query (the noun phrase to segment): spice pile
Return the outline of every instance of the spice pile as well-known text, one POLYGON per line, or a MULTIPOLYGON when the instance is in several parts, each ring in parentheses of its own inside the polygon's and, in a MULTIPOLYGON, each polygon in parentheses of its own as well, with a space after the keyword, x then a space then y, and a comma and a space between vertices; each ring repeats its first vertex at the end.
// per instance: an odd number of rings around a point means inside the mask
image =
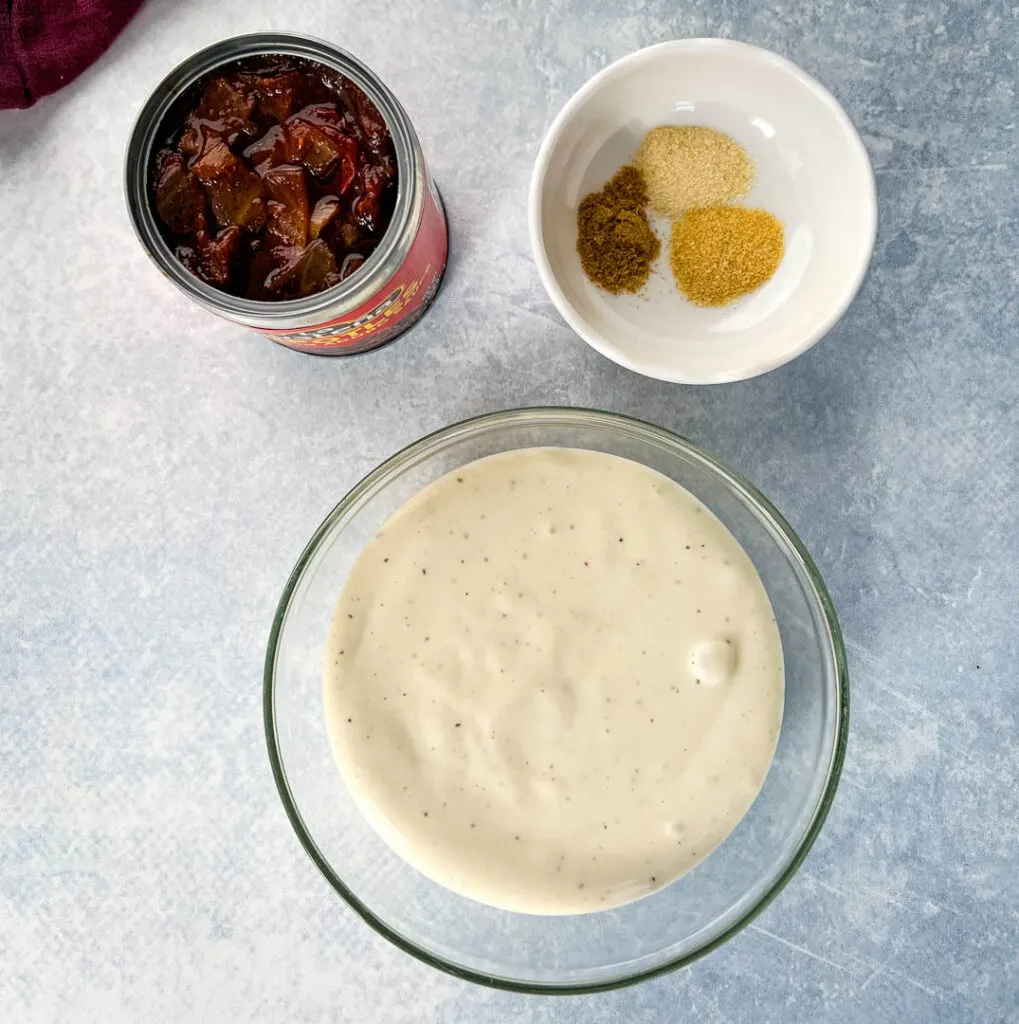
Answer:
POLYGON ((703 306, 721 306, 758 288, 772 277, 782 259, 783 251, 783 226, 769 213, 763 210, 731 206, 716 205, 689 210, 673 224, 670 251, 670 263, 678 288, 695 304, 703 306))
POLYGON ((578 210, 578 251, 584 271, 594 283, 613 294, 638 291, 647 281, 653 262, 660 250, 660 243, 650 226, 645 209, 648 199, 641 174, 632 166, 623 166, 600 191, 590 194, 582 201, 578 210))
POLYGON ((701 126, 663 126, 648 131, 635 154, 634 165, 644 177, 651 207, 656 212, 674 219, 681 217, 688 209, 711 206, 744 196, 751 190, 756 168, 747 153, 729 137, 719 132, 701 126))
POLYGON ((614 294, 638 291, 647 280, 661 246, 648 221, 645 206, 673 221, 669 262, 678 288, 695 305, 719 307, 755 290, 773 276, 784 254, 784 232, 781 223, 767 211, 730 204, 749 193, 755 177, 754 163, 744 149, 723 133, 699 126, 663 126, 649 130, 637 150, 632 165, 625 165, 602 190, 585 197, 578 209, 578 251, 584 271, 593 283, 614 294))

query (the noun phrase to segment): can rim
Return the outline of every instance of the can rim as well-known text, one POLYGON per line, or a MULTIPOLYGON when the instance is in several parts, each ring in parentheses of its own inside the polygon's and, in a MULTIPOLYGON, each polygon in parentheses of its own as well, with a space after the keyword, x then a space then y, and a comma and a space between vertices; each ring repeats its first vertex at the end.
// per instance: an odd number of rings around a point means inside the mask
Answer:
POLYGON ((423 190, 419 182, 423 166, 420 145, 405 111, 383 82, 352 54, 325 41, 310 36, 272 32, 241 35, 222 40, 195 53, 173 68, 157 85, 141 109, 132 129, 126 157, 124 184, 129 215, 137 237, 160 269, 175 285, 199 303, 224 316, 251 326, 282 330, 321 322, 322 313, 333 318, 369 299, 378 289, 379 277, 392 275, 406 254, 422 209, 423 190), (191 274, 174 255, 159 230, 150 199, 148 174, 157 134, 169 109, 193 83, 216 69, 250 56, 279 55, 299 57, 325 65, 353 81, 376 104, 391 134, 397 162, 397 196, 392 219, 380 243, 362 267, 346 281, 309 297, 277 301, 250 300, 222 292, 191 274))

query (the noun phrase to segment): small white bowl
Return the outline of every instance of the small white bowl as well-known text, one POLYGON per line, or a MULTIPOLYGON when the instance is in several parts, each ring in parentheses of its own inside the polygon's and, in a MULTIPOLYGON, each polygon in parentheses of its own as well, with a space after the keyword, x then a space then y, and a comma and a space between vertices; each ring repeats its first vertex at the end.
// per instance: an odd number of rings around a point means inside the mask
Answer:
POLYGON ((834 325, 853 299, 864 277, 875 239, 877 211, 873 171, 861 139, 841 106, 823 86, 789 61, 755 46, 719 39, 687 39, 657 44, 617 61, 592 78, 568 102, 552 124, 539 151, 530 186, 529 224, 532 247, 543 286, 568 324, 592 347, 624 367, 658 379, 689 384, 718 383, 749 378, 776 368, 806 351, 834 325), (636 295, 612 295, 594 286, 583 273, 576 249, 576 209, 584 196, 600 188, 635 152, 646 130, 665 123, 702 125, 727 133, 746 149, 758 167, 754 187, 740 203, 770 210, 785 226, 786 254, 774 277, 758 290, 722 308, 695 307, 675 288, 668 262, 669 223, 652 215, 652 223, 662 241, 662 250, 648 284, 636 295))

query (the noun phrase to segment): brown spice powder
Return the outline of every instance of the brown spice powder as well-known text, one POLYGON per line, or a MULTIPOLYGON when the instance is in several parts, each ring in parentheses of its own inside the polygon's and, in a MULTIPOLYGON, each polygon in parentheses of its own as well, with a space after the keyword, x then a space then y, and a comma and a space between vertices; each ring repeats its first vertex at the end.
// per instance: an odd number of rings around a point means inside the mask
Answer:
POLYGON ((613 294, 636 292, 644 285, 660 249, 660 242, 650 227, 645 210, 647 196, 642 176, 634 167, 627 165, 620 169, 602 189, 585 197, 580 204, 577 215, 578 232, 577 249, 584 272, 593 283, 613 294))
POLYGON ((758 288, 773 276, 784 255, 784 231, 781 222, 765 210, 730 206, 712 206, 689 211, 673 224, 670 251, 670 262, 677 286, 693 303, 703 306, 721 306, 758 288))

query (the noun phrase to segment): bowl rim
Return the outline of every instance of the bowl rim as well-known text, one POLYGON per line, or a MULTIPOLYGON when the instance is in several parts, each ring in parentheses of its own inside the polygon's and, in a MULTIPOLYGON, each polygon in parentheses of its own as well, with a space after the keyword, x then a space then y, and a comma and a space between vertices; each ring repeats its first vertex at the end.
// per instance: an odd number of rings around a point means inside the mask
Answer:
POLYGON ((832 600, 812 558, 789 523, 755 486, 705 449, 674 432, 642 420, 617 413, 580 407, 539 406, 506 409, 464 419, 429 433, 391 455, 354 485, 326 516, 301 553, 285 585, 272 622, 265 659, 263 681, 263 722, 272 772, 284 810, 303 848, 331 887, 363 921, 398 948, 422 962, 451 975, 490 988, 526 994, 569 995, 614 990, 656 977, 687 965, 718 948, 752 922, 770 904, 797 872, 819 833, 834 800, 845 756, 849 719, 849 678, 843 639, 832 600), (834 736, 825 782, 809 823, 785 869, 753 905, 715 937, 694 950, 645 970, 606 981, 578 983, 521 982, 465 967, 421 947, 392 928, 359 899, 340 878, 318 848, 302 818, 288 783, 278 743, 274 697, 277 654, 287 613, 307 567, 338 521, 381 481, 416 458, 447 441, 501 425, 589 425, 593 423, 622 430, 629 435, 677 449, 719 474, 788 540, 821 611, 835 671, 834 736))
POLYGON ((586 81, 567 101, 547 129, 536 158, 529 185, 528 224, 532 254, 544 289, 565 322, 582 340, 605 357, 634 372, 667 382, 696 385, 728 383, 753 378, 778 368, 806 352, 836 325, 857 295, 869 267, 876 239, 878 214, 875 176, 871 161, 857 128, 840 103, 825 86, 789 59, 764 48, 736 40, 707 37, 670 40, 642 48, 611 63, 586 81), (865 196, 865 228, 867 241, 857 267, 844 286, 841 299, 822 320, 795 345, 782 354, 757 361, 744 372, 710 375, 688 374, 660 362, 632 359, 607 337, 593 328, 576 310, 560 286, 546 253, 541 213, 542 198, 551 154, 576 111, 611 78, 663 54, 677 55, 712 51, 719 53, 739 53, 786 72, 818 97, 834 118, 862 166, 865 196))

